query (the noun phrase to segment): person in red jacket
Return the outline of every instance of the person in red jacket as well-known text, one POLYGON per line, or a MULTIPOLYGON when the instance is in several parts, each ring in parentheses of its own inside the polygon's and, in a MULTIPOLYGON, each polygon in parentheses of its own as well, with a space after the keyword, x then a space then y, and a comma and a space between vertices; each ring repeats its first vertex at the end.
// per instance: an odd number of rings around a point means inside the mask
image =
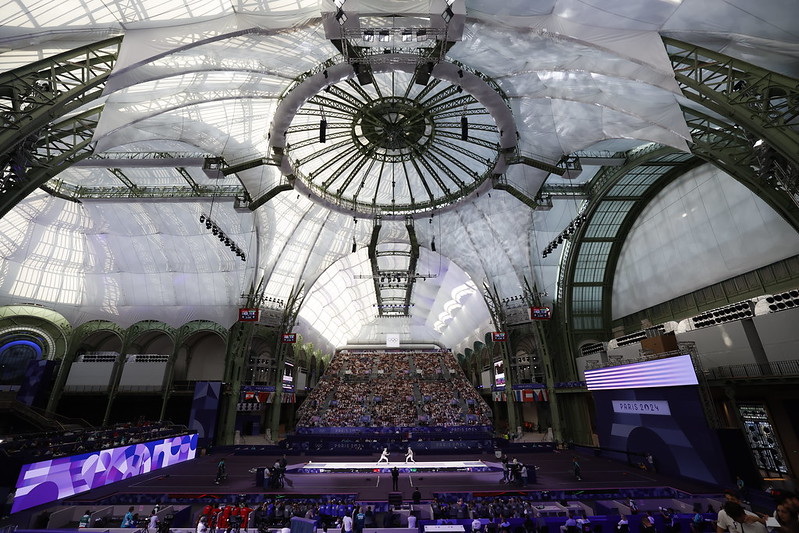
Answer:
POLYGON ((242 525, 241 527, 245 529, 248 528, 249 522, 249 516, 252 511, 252 509, 248 507, 246 503, 241 503, 242 506, 240 510, 240 514, 242 518, 242 525))

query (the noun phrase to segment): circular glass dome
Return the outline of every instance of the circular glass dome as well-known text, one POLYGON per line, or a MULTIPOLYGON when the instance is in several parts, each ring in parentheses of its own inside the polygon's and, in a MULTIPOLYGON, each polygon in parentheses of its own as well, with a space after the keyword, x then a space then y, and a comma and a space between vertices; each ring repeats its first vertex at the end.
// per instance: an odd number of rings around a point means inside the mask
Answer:
MULTIPOLYGON (((430 76, 425 85, 418 83, 418 74, 401 70, 370 71, 365 75, 353 76, 326 85, 303 102, 289 120, 284 135, 283 156, 288 158, 292 173, 310 192, 331 203, 360 213, 377 214, 397 214, 422 212, 453 203, 478 189, 493 173, 500 154, 500 132, 493 114, 461 85, 430 76)), ((473 86, 475 79, 497 99, 498 87, 487 84, 485 76, 469 73, 473 86)))

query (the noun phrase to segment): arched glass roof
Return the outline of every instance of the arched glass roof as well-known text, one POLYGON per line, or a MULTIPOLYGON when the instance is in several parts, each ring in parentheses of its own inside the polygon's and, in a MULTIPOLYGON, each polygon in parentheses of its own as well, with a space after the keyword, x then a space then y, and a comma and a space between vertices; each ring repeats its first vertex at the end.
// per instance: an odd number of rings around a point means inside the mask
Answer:
MULTIPOLYGON (((119 4, 93 0, 28 3, 0 0, 0 70, 5 72, 118 34, 125 38, 101 97, 72 112, 103 104, 90 157, 55 174, 44 190, 33 192, 0 220, 0 304, 33 303, 53 308, 75 323, 102 317, 124 325, 151 318, 175 325, 196 318, 231 325, 246 293, 263 279, 268 297, 284 301, 300 286, 306 293, 297 328, 320 346, 379 339, 387 331, 465 348, 493 329, 481 293, 487 284, 502 298, 520 295, 527 279, 551 300, 556 297, 560 252, 542 258, 542 250, 573 220, 602 171, 619 154, 653 142, 687 158, 693 142, 683 109, 685 103, 661 38, 667 36, 695 43, 794 77, 799 73, 799 5, 789 0, 756 5, 740 0, 647 0, 633 6, 623 0, 455 1, 450 22, 441 18, 444 2, 346 1, 346 24, 338 26, 330 0, 133 0, 119 4), (344 68, 326 90, 323 82, 286 111, 282 106, 308 77, 322 77, 325 69, 344 68), (423 58, 399 68, 378 65, 377 52, 423 58), (583 156, 583 171, 564 174, 558 164, 569 153, 583 156), (416 278, 389 288, 380 273, 405 271, 416 278), (377 317, 377 305, 406 305, 402 317, 377 317), (200 216, 211 217, 236 248, 209 232, 200 216), (203 167, 208 157, 220 157, 232 172, 213 172, 203 167), (359 79, 354 63, 372 66, 372 79, 359 79), (467 86, 473 78, 494 83, 489 91, 467 86), (327 140, 320 143, 320 120, 325 116, 327 140), (380 232, 373 230, 383 210, 380 232)), ((641 168, 618 183, 598 209, 581 253, 579 290, 590 291, 622 217, 660 172, 641 168)), ((729 274, 725 265, 709 266, 709 281, 729 274)), ((578 298, 596 307, 596 294, 578 298)), ((632 243, 623 257, 636 256, 632 243)))

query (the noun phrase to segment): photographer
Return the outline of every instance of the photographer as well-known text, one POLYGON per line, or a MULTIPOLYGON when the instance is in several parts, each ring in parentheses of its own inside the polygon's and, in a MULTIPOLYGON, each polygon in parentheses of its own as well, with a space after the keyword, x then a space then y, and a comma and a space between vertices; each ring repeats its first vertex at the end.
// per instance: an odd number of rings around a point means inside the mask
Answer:
POLYGON ((664 533, 678 533, 680 528, 677 519, 675 510, 673 508, 659 507, 660 513, 663 518, 664 526, 664 533))

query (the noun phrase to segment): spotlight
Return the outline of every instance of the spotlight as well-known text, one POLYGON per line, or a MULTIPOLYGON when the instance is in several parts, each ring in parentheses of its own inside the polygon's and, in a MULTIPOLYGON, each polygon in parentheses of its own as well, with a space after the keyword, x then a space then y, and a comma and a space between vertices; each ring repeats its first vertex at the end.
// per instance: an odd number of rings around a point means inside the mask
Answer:
POLYGON ((211 229, 212 225, 211 221, 207 219, 206 220, 205 224, 206 228, 207 229, 211 229))
POLYGON ((383 42, 388 42, 390 39, 390 35, 388 30, 380 30, 379 33, 378 37, 378 41, 383 42))
POLYGON ((411 31, 412 30, 403 30, 401 36, 401 40, 404 42, 411 42, 413 39, 413 35, 411 31))
POLYGON ((462 69, 458 69, 457 73, 459 78, 463 78, 463 71, 462 69))
POLYGON ((205 221, 205 216, 203 213, 200 217, 200 223, 206 222, 205 221))
POLYGON ((370 30, 367 30, 363 32, 363 40, 366 42, 370 42, 374 41, 374 31, 370 30))
POLYGON ((352 243, 352 253, 355 253, 357 250, 357 245, 354 237, 353 236, 352 243))

